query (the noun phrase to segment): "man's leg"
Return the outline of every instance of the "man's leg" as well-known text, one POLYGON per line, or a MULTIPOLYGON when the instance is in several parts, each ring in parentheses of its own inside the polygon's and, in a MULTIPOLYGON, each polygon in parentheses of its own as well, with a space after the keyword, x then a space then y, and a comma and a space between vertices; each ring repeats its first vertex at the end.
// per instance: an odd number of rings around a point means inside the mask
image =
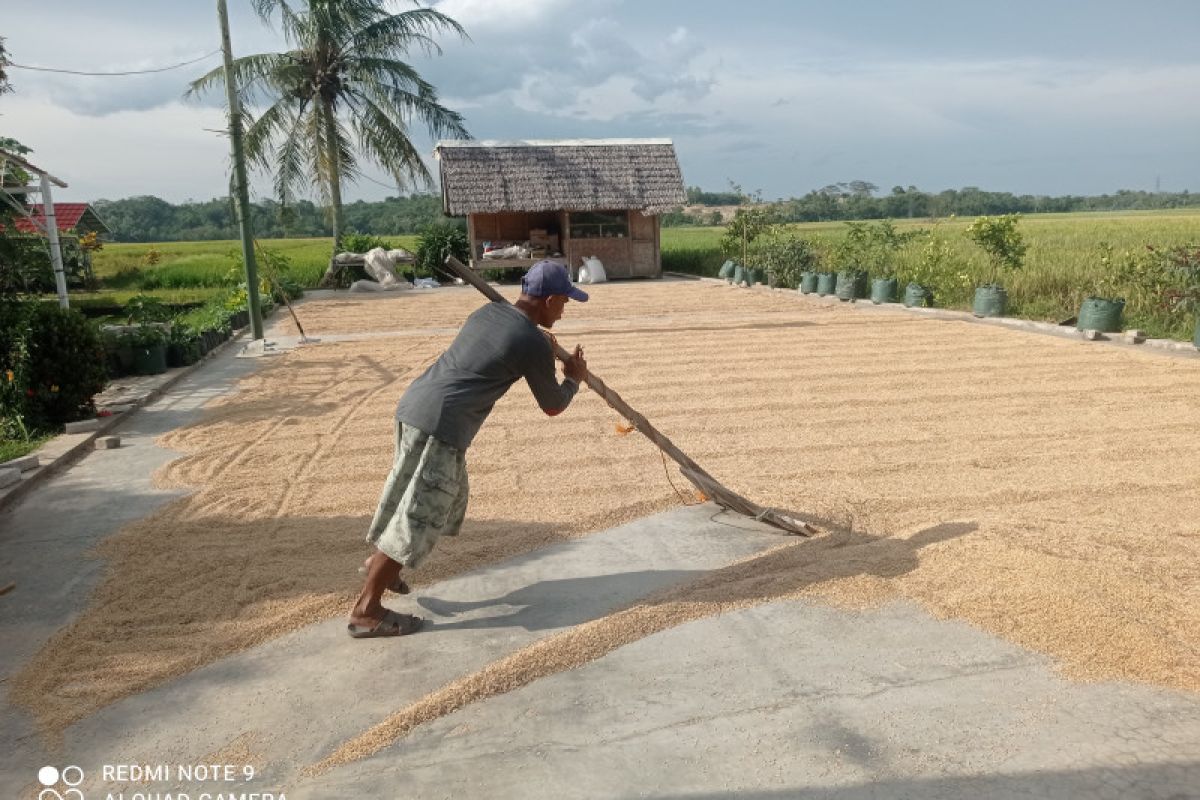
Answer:
POLYGON ((351 612, 350 621, 354 626, 373 627, 382 620, 387 610, 381 603, 383 592, 390 586, 394 584, 403 566, 377 549, 368 560, 368 569, 363 588, 351 612))

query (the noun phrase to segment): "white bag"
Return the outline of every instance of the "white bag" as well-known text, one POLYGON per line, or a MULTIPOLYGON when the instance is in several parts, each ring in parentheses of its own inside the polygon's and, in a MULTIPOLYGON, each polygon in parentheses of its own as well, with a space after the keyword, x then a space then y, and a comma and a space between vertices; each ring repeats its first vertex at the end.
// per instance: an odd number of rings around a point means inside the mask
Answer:
POLYGON ((583 266, 579 269, 577 282, 586 284, 597 283, 602 283, 607 281, 607 276, 601 261, 594 256, 583 258, 583 266))
POLYGON ((398 283, 394 270, 394 261, 389 252, 381 248, 373 248, 364 255, 364 270, 385 289, 398 283))

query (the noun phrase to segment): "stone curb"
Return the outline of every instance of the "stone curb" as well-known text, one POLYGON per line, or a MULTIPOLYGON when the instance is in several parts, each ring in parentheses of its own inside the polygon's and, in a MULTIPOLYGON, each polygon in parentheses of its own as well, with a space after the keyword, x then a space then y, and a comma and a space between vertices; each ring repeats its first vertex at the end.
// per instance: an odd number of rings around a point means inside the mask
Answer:
MULTIPOLYGON (((1147 348, 1160 351, 1165 355, 1183 358, 1200 359, 1200 352, 1190 342, 1167 339, 1150 339, 1137 336, 1127 336, 1128 331, 1118 333, 1106 334, 1090 331, 1083 331, 1049 322, 1006 317, 976 317, 970 312, 938 308, 908 307, 898 302, 887 303, 876 305, 867 300, 860 302, 844 302, 833 296, 806 295, 791 289, 774 289, 761 285, 755 285, 749 290, 764 292, 779 292, 792 295, 806 302, 827 305, 848 305, 869 313, 878 310, 900 311, 939 319, 956 320, 979 324, 1011 328, 1063 338, 1098 342, 1113 346, 1137 349, 1147 348)), ((708 283, 733 287, 723 279, 688 275, 680 273, 664 273, 676 277, 687 277, 708 283)))
POLYGON ((107 435, 137 409, 154 401, 180 381, 187 377, 245 337, 249 329, 243 328, 195 363, 182 368, 140 397, 128 403, 121 404, 125 411, 106 418, 97 418, 98 425, 93 429, 84 433, 62 434, 56 436, 32 454, 39 456, 39 466, 23 474, 21 481, 5 489, 0 489, 0 514, 7 510, 50 477, 65 469, 96 449, 96 440, 107 435))

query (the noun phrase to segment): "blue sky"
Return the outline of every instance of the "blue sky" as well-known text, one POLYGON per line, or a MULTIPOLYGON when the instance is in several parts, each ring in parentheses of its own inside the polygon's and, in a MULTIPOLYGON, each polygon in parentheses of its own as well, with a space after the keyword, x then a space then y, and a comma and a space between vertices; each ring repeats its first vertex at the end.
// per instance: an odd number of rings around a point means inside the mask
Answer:
MULTIPOLYGON (((446 41, 442 57, 413 56, 414 66, 440 90, 443 103, 463 113, 475 138, 666 137, 674 139, 686 183, 719 191, 735 182, 768 198, 799 195, 831 183, 861 179, 887 189, 908 184, 930 191, 967 186, 1034 194, 1095 194, 1122 189, 1200 190, 1200 3, 1193 0, 992 2, 916 0, 685 2, 674 0, 440 0, 436 6, 466 26, 471 42, 446 41)), ((158 75, 123 78, 79 77, 11 70, 15 93, 0 97, 0 135, 14 136, 35 150, 33 160, 71 184, 60 199, 89 200, 151 193, 172 201, 218 197, 227 185, 228 160, 219 95, 203 103, 181 98, 187 82, 220 62, 216 55, 198 64, 158 75)), ((14 63, 87 70, 145 69, 190 59, 219 47, 215 3, 190 0, 57 0, 17 5, 6 0, 1 31, 14 63)), ((229 0, 235 54, 280 49, 281 38, 253 15, 246 0, 229 0)), ((348 199, 376 199, 398 192, 393 182, 376 170, 343 192, 348 199)), ((426 153, 433 143, 418 129, 413 138, 426 153)), ((258 177, 254 193, 269 195, 269 180, 258 177)))

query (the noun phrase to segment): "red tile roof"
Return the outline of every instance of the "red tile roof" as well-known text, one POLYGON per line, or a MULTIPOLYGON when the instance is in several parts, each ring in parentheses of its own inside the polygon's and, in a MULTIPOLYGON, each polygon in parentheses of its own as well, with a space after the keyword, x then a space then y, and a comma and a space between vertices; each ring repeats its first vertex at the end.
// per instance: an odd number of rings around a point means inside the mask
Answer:
MULTIPOLYGON (((89 203, 54 203, 54 208, 57 226, 60 232, 67 232, 72 230, 76 227, 83 216, 89 209, 89 203)), ((15 229, 23 233, 42 233, 42 227, 37 227, 27 218, 19 217, 14 220, 15 229)), ((31 209, 33 218, 41 225, 44 221, 43 206, 37 205, 31 209)))

